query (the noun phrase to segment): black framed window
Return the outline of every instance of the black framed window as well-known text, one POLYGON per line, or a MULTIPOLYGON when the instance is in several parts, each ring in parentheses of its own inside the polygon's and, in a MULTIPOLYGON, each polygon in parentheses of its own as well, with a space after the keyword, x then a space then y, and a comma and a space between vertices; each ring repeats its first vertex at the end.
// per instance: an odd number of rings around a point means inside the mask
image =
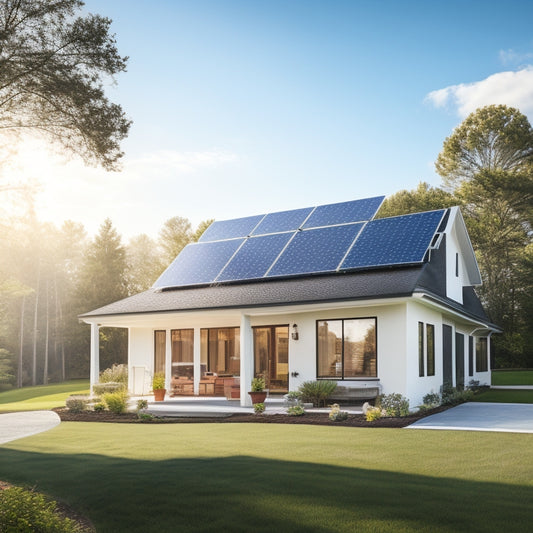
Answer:
POLYGON ((435 376, 435 326, 432 324, 426 324, 426 346, 427 376, 435 376))
POLYGON ((423 322, 418 322, 418 357, 419 373, 419 377, 423 377, 425 375, 424 352, 424 326, 423 322))
POLYGON ((486 337, 480 337, 476 339, 476 372, 484 372, 488 370, 488 352, 487 347, 488 345, 486 337))
POLYGON ((375 317, 367 318, 323 320, 317 321, 317 378, 343 380, 371 377, 377 377, 377 321, 375 317))

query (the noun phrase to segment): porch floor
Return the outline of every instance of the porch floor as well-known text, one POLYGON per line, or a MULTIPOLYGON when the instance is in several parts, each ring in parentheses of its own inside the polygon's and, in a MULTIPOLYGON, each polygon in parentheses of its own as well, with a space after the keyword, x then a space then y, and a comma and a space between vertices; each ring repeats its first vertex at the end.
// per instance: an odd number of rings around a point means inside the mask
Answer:
MULTIPOLYGON (((226 417, 235 414, 250 414, 254 412, 253 407, 241 407, 238 400, 228 400, 222 397, 186 396, 168 398, 161 402, 155 402, 153 396, 145 396, 141 397, 132 397, 130 405, 132 409, 136 409, 137 399, 148 399, 148 407, 147 412, 155 416, 168 417, 183 417, 200 418, 226 417)), ((265 400, 265 415, 278 414, 287 414, 287 407, 282 397, 270 397, 265 400)), ((343 406, 342 409, 352 414, 362 414, 362 405, 343 406)), ((330 407, 324 408, 307 408, 307 412, 320 412, 329 413, 330 407)))

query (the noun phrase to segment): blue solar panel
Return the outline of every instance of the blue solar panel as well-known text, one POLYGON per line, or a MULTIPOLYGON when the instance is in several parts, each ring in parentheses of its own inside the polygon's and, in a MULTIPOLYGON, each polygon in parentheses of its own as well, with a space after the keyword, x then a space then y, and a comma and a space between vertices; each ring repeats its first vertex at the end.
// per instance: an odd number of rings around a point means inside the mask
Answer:
POLYGON ((335 271, 364 223, 359 223, 302 231, 297 232, 292 240, 268 274, 267 277, 335 271))
POLYGON ((309 228, 356 222, 371 220, 374 216, 383 202, 384 196, 377 197, 346 202, 318 206, 303 226, 304 229, 309 228))
POLYGON ((241 244, 244 242, 244 239, 235 239, 231 240, 190 244, 185 247, 174 261, 163 273, 153 285, 154 288, 172 287, 208 283, 213 282, 241 244))
POLYGON ((203 234, 199 240, 199 242, 206 242, 229 239, 246 237, 250 235, 259 222, 263 219, 264 215, 253 216, 222 221, 214 221, 203 234))
POLYGON ((294 231, 301 227, 304 222, 313 209, 310 207, 301 209, 272 213, 266 215, 265 217, 254 231, 252 235, 257 235, 266 234, 289 231, 294 231))
POLYGON ((280 233, 248 238, 238 251, 227 266, 215 281, 234 281, 239 280, 254 279, 263 277, 290 239, 294 233, 280 233))
POLYGON ((341 270, 357 268, 422 262, 442 219, 445 209, 436 211, 379 219, 368 222, 341 266, 341 270))

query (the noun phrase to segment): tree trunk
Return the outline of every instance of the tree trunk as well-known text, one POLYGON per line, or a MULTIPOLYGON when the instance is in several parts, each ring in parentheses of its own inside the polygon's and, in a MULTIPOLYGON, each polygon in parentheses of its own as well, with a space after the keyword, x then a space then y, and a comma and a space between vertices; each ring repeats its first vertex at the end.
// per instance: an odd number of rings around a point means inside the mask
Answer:
POLYGON ((44 385, 48 384, 48 371, 49 349, 49 283, 47 279, 46 286, 46 290, 45 294, 46 302, 46 322, 45 345, 44 363, 43 380, 44 385))
POLYGON ((38 266, 38 270, 37 285, 35 295, 34 323, 33 334, 33 343, 32 366, 32 385, 35 386, 36 385, 37 365, 37 346, 38 324, 38 310, 39 296, 40 274, 40 263, 38 266))
POLYGON ((17 387, 21 389, 22 385, 23 358, 24 336, 24 326, 25 304, 25 294, 22 297, 21 309, 20 330, 20 345, 18 361, 17 376, 17 387))

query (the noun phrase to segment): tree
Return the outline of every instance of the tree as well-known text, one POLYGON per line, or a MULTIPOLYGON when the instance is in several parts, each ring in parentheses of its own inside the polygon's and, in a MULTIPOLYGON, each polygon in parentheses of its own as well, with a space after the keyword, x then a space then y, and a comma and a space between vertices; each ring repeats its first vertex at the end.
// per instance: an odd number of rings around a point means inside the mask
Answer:
POLYGON ((461 204, 483 278, 483 286, 478 290, 492 320, 504 328, 504 335, 496 337, 494 343, 497 349, 497 365, 533 365, 533 347, 524 340, 530 338, 533 325, 533 316, 522 295, 531 293, 532 277, 522 275, 528 264, 525 254, 532 241, 533 159, 533 130, 526 117, 516 109, 501 105, 482 108, 469 115, 445 142, 436 162, 436 168, 447 186, 461 204))
POLYGON ((127 254, 128 274, 128 286, 131 294, 141 292, 149 289, 160 275, 164 269, 157 243, 145 234, 142 234, 131 239, 126 249, 127 254))
POLYGON ((163 260, 166 266, 171 263, 186 245, 191 242, 193 238, 192 227, 190 221, 186 218, 176 216, 167 220, 160 231, 159 236, 159 244, 163 253, 163 260))
POLYGON ((114 35, 109 33, 111 21, 107 18, 94 14, 78 15, 84 3, 79 0, 1 0, 0 5, 0 130, 5 133, 31 132, 59 143, 68 152, 77 154, 90 164, 99 164, 109 170, 116 169, 121 156, 120 143, 128 134, 130 123, 120 106, 109 101, 104 94, 103 81, 125 70, 127 58, 119 56, 114 35))
POLYGON ((438 209, 446 208, 456 204, 457 200, 449 193, 439 188, 435 188, 424 182, 420 182, 416 189, 411 191, 405 190, 400 191, 385 199, 376 217, 381 218, 438 209))
POLYGON ((206 219, 208 220, 201 221, 194 233, 192 237, 193 242, 197 242, 210 225, 214 222, 214 219, 206 219))

